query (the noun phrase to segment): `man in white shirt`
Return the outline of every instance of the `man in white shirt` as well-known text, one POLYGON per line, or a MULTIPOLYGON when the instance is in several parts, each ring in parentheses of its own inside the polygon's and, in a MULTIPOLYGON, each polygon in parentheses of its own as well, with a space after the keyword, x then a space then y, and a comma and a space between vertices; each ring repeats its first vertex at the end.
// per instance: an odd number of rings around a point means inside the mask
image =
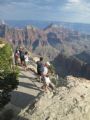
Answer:
POLYGON ((48 68, 47 64, 45 64, 43 74, 45 77, 48 73, 48 68))

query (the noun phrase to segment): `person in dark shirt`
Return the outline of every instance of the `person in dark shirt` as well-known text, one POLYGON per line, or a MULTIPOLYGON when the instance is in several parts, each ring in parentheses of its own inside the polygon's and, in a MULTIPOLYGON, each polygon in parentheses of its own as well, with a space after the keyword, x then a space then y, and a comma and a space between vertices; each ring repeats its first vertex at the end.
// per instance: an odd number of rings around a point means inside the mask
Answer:
POLYGON ((43 56, 42 58, 41 56, 39 61, 37 61, 37 74, 39 75, 40 83, 43 76, 44 68, 43 60, 43 56))
POLYGON ((37 73, 38 75, 42 76, 44 70, 43 57, 40 57, 40 59, 41 60, 37 61, 37 73))
POLYGON ((24 49, 22 48, 20 48, 19 53, 20 53, 20 57, 21 65, 24 66, 25 62, 24 54, 25 56, 24 49))

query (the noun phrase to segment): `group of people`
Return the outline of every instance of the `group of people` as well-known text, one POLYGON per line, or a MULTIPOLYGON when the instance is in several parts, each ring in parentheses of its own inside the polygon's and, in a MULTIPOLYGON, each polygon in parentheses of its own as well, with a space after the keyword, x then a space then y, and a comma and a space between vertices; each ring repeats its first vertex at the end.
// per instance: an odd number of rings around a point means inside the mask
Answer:
POLYGON ((43 84, 42 89, 46 90, 45 91, 46 93, 48 89, 51 90, 49 89, 53 90, 54 88, 54 87, 51 81, 50 80, 49 75, 49 71, 50 63, 48 62, 47 61, 44 65, 43 60, 43 56, 42 58, 41 56, 39 61, 37 61, 37 74, 39 75, 40 83, 42 80, 43 84))
POLYGON ((18 65, 20 65, 24 67, 26 71, 28 64, 29 60, 29 56, 27 51, 25 51, 23 47, 18 48, 20 49, 16 49, 14 56, 15 60, 15 64, 18 65))
MULTIPOLYGON (((53 91, 54 87, 51 81, 50 82, 49 74, 49 70, 50 64, 51 63, 47 62, 44 64, 43 60, 43 56, 42 58, 41 56, 39 61, 37 61, 37 73, 39 77, 41 83, 42 81, 43 83, 42 89, 46 90, 45 91, 46 93, 48 89, 52 89, 53 91)), ((25 71, 27 70, 29 61, 29 55, 27 51, 25 51, 23 47, 18 48, 20 49, 16 49, 14 56, 15 60, 15 64, 18 65, 22 65, 20 66, 24 67, 25 71)))

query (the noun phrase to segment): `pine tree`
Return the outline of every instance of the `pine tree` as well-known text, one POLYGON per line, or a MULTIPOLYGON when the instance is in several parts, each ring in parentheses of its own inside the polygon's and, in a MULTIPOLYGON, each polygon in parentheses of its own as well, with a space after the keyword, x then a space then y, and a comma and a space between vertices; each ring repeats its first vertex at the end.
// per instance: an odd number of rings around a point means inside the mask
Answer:
POLYGON ((12 92, 16 87, 17 89, 18 83, 19 83, 17 79, 18 77, 18 73, 19 73, 17 69, 18 68, 13 68, 12 65, 12 49, 10 45, 8 43, 4 42, 0 42, 0 44, 2 44, 5 46, 1 47, 0 48, 0 109, 1 109, 9 102, 11 97, 10 92, 12 92))

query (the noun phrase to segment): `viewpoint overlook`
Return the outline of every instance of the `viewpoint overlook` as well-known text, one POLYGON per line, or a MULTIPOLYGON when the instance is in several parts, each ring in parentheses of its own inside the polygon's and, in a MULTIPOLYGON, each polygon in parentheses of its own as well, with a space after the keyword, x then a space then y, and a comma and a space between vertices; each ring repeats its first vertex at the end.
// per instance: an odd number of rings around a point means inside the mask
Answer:
POLYGON ((42 29, 31 25, 21 28, 12 27, 4 23, 0 23, 0 67, 1 65, 0 72, 0 96, 3 90, 7 95, 11 95, 9 102, 5 106, 0 112, 0 120, 67 120, 90 120, 90 83, 90 36, 89 32, 81 32, 78 30, 67 27, 63 24, 64 25, 50 24, 42 29), (42 84, 37 76, 37 67, 35 59, 39 59, 42 55, 45 61, 49 61, 53 68, 54 74, 50 74, 50 78, 56 89, 53 91, 44 92, 41 88, 42 84), (26 50, 29 52, 29 56, 30 60, 28 67, 29 68, 26 72, 22 66, 17 66, 18 70, 14 65, 14 70, 12 66, 11 57, 15 51, 18 46, 22 46, 26 50), (12 78, 8 76, 8 74, 13 75, 14 71, 16 76, 12 78), (2 80, 7 80, 6 84, 3 84, 2 80), (5 59, 5 55, 7 55, 7 59, 5 59), (5 73, 3 75, 3 69, 5 73), (7 94, 6 90, 9 90, 7 94), (6 62, 2 61, 6 60, 6 62), (7 75, 5 77, 6 72, 7 75))

